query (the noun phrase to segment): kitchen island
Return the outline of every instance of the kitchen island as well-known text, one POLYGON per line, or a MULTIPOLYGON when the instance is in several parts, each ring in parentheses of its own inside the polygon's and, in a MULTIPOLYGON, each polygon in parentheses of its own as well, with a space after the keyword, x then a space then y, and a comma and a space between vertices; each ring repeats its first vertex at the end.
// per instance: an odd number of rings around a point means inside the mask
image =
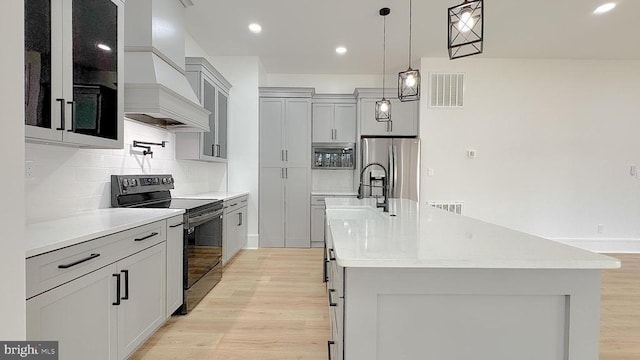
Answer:
POLYGON ((423 205, 407 200, 391 199, 389 213, 381 213, 369 199, 334 198, 326 200, 327 275, 332 335, 328 346, 332 359, 359 360, 379 359, 496 360, 528 359, 563 360, 598 360, 599 315, 601 270, 621 267, 619 260, 423 205))

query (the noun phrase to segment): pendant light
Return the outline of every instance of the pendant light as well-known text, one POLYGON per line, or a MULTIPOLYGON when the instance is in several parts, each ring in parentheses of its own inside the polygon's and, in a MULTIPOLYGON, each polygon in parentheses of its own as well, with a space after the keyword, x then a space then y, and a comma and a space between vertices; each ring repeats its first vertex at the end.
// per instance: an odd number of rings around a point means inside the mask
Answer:
POLYGON ((418 69, 411 69, 411 62, 412 38, 412 0, 410 0, 410 4, 409 13, 410 17, 409 22, 409 57, 408 61, 409 65, 407 70, 399 73, 398 76, 398 97, 401 102, 411 101, 415 101, 420 99, 420 73, 418 69))
POLYGON ((483 0, 466 0, 461 4, 448 9, 448 47, 450 59, 454 59, 479 54, 483 52, 483 19, 484 11, 483 0))
POLYGON ((391 105, 390 101, 385 98, 385 76, 386 54, 386 16, 390 14, 390 8, 383 8, 378 12, 383 18, 383 67, 382 78, 383 82, 382 93, 382 99, 375 102, 375 119, 380 122, 391 122, 391 105))

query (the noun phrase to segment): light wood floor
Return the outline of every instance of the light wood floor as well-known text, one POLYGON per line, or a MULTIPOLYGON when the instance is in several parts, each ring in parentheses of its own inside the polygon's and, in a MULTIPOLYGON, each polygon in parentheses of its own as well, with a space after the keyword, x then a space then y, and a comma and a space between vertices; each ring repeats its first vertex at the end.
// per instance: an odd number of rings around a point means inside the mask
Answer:
MULTIPOLYGON (((131 359, 199 359, 250 360, 327 359, 326 342, 329 335, 328 312, 326 292, 322 279, 322 249, 261 249, 242 251, 225 270, 223 279, 189 315, 172 317, 131 359)), ((600 360, 640 360, 640 254, 612 254, 623 261, 623 270, 604 271, 601 312, 601 329, 600 360)))

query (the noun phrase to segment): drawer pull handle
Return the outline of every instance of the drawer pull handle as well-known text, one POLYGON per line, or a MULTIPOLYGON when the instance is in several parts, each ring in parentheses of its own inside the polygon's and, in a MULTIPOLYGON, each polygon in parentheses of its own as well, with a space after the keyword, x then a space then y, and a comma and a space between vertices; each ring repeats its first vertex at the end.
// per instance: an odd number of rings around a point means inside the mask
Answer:
POLYGON ((329 248, 329 260, 334 261, 336 260, 334 250, 333 248, 329 248))
POLYGON ((83 259, 67 264, 59 265, 58 268, 62 269, 66 269, 85 262, 98 257, 101 255, 98 253, 92 253, 91 255, 83 259))
POLYGON ((124 300, 128 300, 129 298, 129 271, 127 270, 123 270, 120 272, 124 273, 125 291, 125 293, 124 296, 120 299, 124 300))
POLYGON ((136 238, 135 241, 142 241, 150 238, 159 234, 156 232, 155 232, 151 233, 151 234, 141 238, 136 238))
POLYGON ((173 225, 168 226, 171 228, 174 228, 184 225, 184 222, 183 222, 173 225))
POLYGON ((246 198, 245 200, 240 201, 242 202, 247 202, 246 198))
POLYGON ((230 205, 232 206, 237 206, 238 203, 234 203, 232 204, 230 205))
POLYGON ((337 291, 334 289, 328 289, 329 306, 334 307, 338 305, 337 303, 333 302, 332 303, 332 299, 331 294, 337 291))
POLYGON ((324 274, 323 278, 324 280, 323 282, 327 283, 329 279, 328 278, 328 274, 327 265, 329 262, 330 261, 325 259, 324 262, 323 266, 324 274))
POLYGON ((118 274, 112 274, 115 278, 116 276, 116 301, 111 304, 117 306, 121 304, 120 299, 121 301, 121 289, 120 291, 121 285, 121 276, 118 272, 118 274))
POLYGON ((333 341, 328 341, 327 347, 328 351, 328 360, 332 360, 331 353, 331 346, 335 344, 335 342, 333 341))

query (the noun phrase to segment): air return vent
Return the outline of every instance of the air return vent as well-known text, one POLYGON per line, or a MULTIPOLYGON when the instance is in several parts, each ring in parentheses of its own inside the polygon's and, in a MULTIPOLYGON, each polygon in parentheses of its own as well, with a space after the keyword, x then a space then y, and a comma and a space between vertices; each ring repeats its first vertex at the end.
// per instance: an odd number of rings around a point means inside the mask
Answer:
POLYGON ((428 201, 427 204, 433 207, 441 209, 461 215, 463 210, 463 202, 461 201, 428 201))
POLYGON ((430 73, 430 107, 439 108, 458 108, 463 107, 464 99, 464 74, 442 73, 430 73))

